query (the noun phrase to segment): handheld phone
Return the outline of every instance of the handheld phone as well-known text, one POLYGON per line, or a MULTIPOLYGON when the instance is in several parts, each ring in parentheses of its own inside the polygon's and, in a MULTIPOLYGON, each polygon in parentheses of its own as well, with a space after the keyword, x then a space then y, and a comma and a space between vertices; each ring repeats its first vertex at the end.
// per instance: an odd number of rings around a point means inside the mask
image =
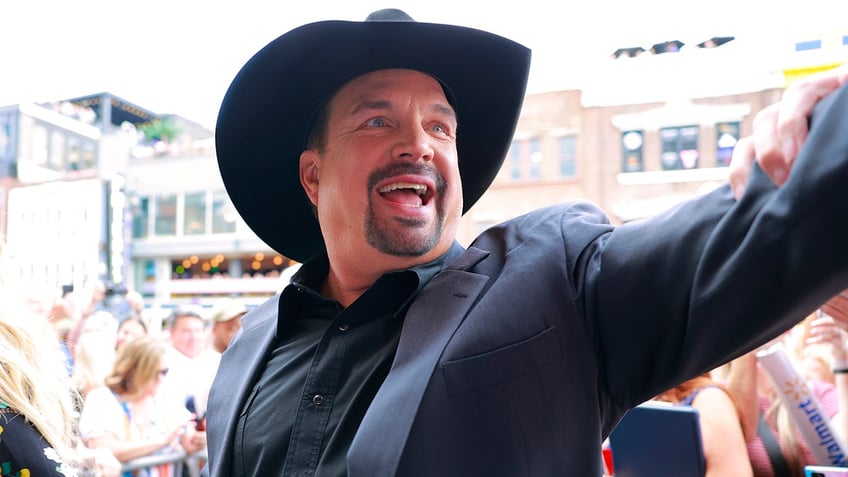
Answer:
POLYGON ((843 477, 848 476, 848 468, 841 467, 821 466, 805 466, 805 477, 843 477))

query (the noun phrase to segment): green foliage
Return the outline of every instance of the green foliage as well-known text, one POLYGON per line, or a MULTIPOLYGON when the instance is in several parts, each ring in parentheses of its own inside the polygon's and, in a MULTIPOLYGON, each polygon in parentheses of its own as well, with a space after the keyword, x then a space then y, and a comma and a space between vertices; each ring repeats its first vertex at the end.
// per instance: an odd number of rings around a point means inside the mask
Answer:
POLYGON ((138 126, 139 130, 144 134, 145 138, 151 141, 168 141, 175 138, 181 131, 171 118, 166 118, 162 119, 156 119, 143 123, 138 126))

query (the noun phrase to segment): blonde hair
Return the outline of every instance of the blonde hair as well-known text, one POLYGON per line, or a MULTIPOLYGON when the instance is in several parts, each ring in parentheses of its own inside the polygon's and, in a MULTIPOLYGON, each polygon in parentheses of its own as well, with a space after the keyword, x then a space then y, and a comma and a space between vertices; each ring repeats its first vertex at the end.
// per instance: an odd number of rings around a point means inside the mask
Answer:
POLYGON ((75 463, 74 445, 76 436, 76 417, 74 409, 74 391, 57 335, 46 319, 27 312, 22 304, 17 305, 3 293, 0 297, 0 399, 22 416, 39 432, 50 446, 69 464, 75 463))
POLYGON ((165 343, 160 339, 149 336, 142 336, 124 344, 119 350, 111 373, 105 379, 106 386, 117 394, 128 397, 135 397, 140 391, 141 386, 146 382, 156 379, 161 369, 162 363, 167 349, 165 343))
POLYGON ((118 324, 110 312, 104 311, 96 311, 85 318, 84 326, 73 348, 74 356, 74 367, 72 377, 77 389, 84 398, 91 389, 104 385, 104 380, 113 367, 115 359, 115 346, 118 324))
POLYGON ((662 401, 670 402, 678 405, 682 402, 694 392, 706 387, 715 387, 721 390, 728 396, 735 407, 740 426, 743 426, 744 420, 744 413, 742 408, 733 393, 726 385, 712 377, 711 372, 706 373, 681 383, 657 396, 656 399, 662 401))
POLYGON ((776 424, 778 432, 777 439, 792 477, 803 477, 804 469, 803 471, 804 463, 799 442, 795 434, 796 427, 792 420, 788 410, 779 398, 775 398, 766 412, 764 416, 765 419, 773 419, 776 424))
MULTIPOLYGON (((783 455, 792 477, 803 477, 805 464, 800 443, 796 434, 797 430, 790 413, 777 394, 777 390, 769 378, 774 395, 770 396, 771 403, 765 412, 763 418, 775 424, 777 429, 777 439, 783 455)), ((816 318, 817 314, 813 313, 804 318, 783 335, 782 340, 790 361, 796 369, 799 365, 806 345, 806 341, 809 336, 810 322, 816 318)))
POLYGON ((114 333, 99 331, 86 331, 81 334, 74 348, 74 365, 72 378, 77 390, 81 393, 83 398, 87 395, 88 391, 104 384, 105 377, 108 376, 113 367, 115 359, 115 352, 114 345, 115 337, 114 333))

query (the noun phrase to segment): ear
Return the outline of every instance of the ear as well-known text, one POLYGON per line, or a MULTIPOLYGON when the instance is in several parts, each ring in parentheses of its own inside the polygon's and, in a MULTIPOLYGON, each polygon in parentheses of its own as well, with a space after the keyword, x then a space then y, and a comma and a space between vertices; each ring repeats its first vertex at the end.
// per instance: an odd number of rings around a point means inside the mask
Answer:
POLYGON ((309 149, 302 152, 300 156, 299 169, 299 173, 300 181, 305 192, 312 204, 317 206, 318 204, 319 169, 321 156, 314 150, 309 149))

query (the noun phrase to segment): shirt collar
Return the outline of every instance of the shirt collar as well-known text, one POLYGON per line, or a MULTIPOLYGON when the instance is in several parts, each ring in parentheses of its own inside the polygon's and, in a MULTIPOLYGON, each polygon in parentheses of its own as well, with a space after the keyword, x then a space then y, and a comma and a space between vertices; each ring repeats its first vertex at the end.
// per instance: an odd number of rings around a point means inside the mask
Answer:
MULTIPOLYGON (((291 283, 303 288, 307 288, 317 293, 329 271, 329 261, 326 251, 305 262, 297 272, 291 277, 291 283)), ((414 272, 418 278, 418 291, 451 261, 460 255, 464 250, 456 241, 448 251, 433 261, 418 265, 405 270, 386 273, 379 278, 378 282, 392 275, 409 271, 414 272)))
MULTIPOLYGON (((399 283, 404 284, 411 278, 417 281, 404 305, 405 305, 437 274, 448 264, 461 254, 465 250, 455 241, 450 249, 444 254, 432 261, 415 266, 408 269, 385 273, 370 287, 369 291, 376 288, 382 289, 386 286, 395 286, 399 283)), ((320 297, 321 286, 329 271, 329 261, 326 251, 305 262, 297 272, 291 277, 291 283, 300 290, 314 296, 320 297)), ((367 290, 363 297, 368 294, 367 290)))

